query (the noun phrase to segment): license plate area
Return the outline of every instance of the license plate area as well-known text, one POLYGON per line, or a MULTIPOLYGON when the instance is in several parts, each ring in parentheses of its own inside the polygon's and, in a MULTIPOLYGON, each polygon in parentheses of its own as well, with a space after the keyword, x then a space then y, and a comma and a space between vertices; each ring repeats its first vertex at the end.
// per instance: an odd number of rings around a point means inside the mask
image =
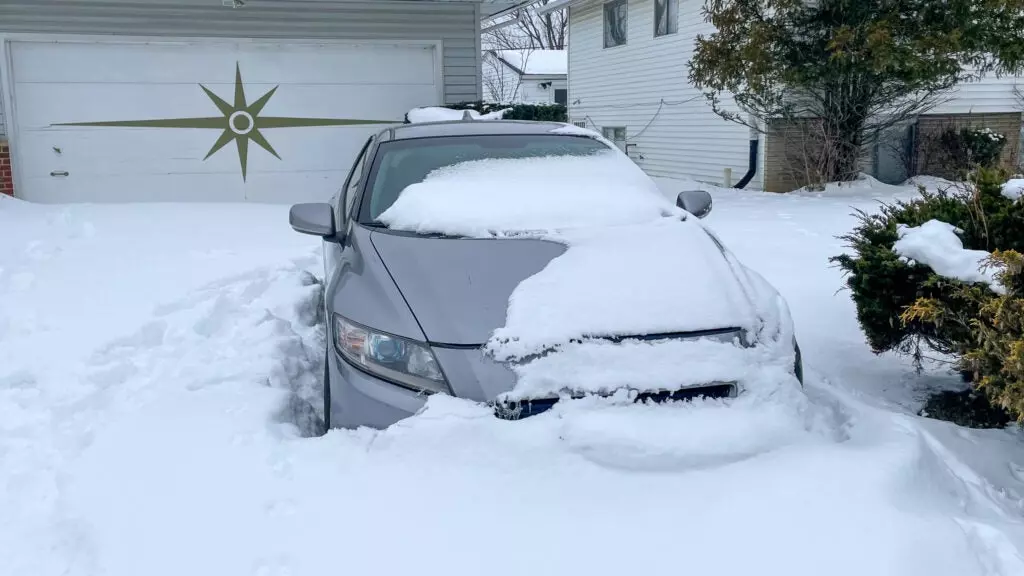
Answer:
MULTIPOLYGON (((656 403, 689 401, 700 398, 717 399, 732 397, 737 395, 737 387, 735 383, 717 383, 711 385, 685 388, 672 391, 642 392, 638 394, 633 402, 651 402, 656 403)), ((494 413, 497 418, 505 420, 519 420, 546 412, 552 408, 561 399, 555 398, 514 401, 494 402, 494 413)))

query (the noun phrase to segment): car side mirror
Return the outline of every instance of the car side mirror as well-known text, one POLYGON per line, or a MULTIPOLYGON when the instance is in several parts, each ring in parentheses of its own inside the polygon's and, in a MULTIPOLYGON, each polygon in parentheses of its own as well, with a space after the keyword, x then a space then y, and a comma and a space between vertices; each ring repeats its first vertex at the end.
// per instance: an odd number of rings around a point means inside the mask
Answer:
POLYGON ((680 208, 692 214, 698 218, 704 218, 712 211, 712 195, 706 191, 698 190, 681 192, 677 197, 676 205, 680 208))
POLYGON ((333 207, 327 203, 300 203, 292 206, 289 213, 289 223, 294 230, 301 233, 323 237, 331 237, 336 235, 333 207))

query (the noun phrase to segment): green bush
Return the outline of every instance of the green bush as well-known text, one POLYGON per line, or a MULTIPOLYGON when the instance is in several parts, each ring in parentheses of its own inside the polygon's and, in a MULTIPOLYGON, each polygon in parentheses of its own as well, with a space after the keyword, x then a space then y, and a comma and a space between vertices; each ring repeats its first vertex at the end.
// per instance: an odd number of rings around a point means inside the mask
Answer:
MULTIPOLYGON (((989 362, 982 367, 978 360, 978 348, 982 338, 980 320, 992 315, 992 299, 997 295, 985 286, 971 285, 938 276, 926 265, 907 261, 893 252, 898 225, 919 226, 934 218, 962 229, 960 236, 965 248, 992 252, 1005 251, 1024 252, 1024 201, 1013 201, 1000 194, 1006 173, 992 169, 980 169, 971 175, 969 184, 931 193, 922 190, 921 198, 882 205, 878 214, 859 213, 859 225, 849 234, 842 237, 853 252, 831 258, 846 274, 846 284, 856 305, 858 320, 870 346, 875 353, 890 351, 911 355, 919 367, 924 354, 929 350, 952 356, 958 369, 978 385, 988 381, 995 398, 1015 415, 1020 413, 1000 395, 1007 382, 993 378, 991 373, 1000 361, 987 356, 989 362)), ((932 413, 946 413, 933 408, 932 413)))
POLYGON ((952 422, 959 425, 972 428, 1003 428, 1012 420, 1006 410, 992 404, 988 397, 980 391, 972 389, 961 391, 942 391, 931 396, 919 414, 928 417, 952 422))
POLYGON ((476 101, 456 104, 446 105, 448 109, 461 110, 469 109, 485 114, 498 110, 509 109, 504 115, 503 119, 512 120, 545 121, 558 122, 568 122, 567 107, 560 104, 499 104, 476 101))

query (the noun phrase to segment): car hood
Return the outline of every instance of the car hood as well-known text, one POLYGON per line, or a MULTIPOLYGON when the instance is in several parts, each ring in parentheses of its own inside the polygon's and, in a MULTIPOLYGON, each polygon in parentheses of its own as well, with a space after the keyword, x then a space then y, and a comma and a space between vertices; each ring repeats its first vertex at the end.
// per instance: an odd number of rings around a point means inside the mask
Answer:
MULTIPOLYGON (((540 239, 483 239, 427 237, 403 233, 374 231, 370 240, 419 323, 428 341, 435 344, 478 346, 487 342, 496 330, 506 325, 509 298, 521 282, 544 269, 550 261, 568 250, 564 244, 540 239)), ((729 327, 747 327, 753 311, 749 299, 743 297, 741 283, 723 257, 720 265, 697 267, 705 277, 696 284, 708 287, 702 290, 687 290, 687 308, 694 310, 721 310, 722 314, 715 314, 716 325, 690 325, 685 318, 660 332, 678 332, 729 327), (723 306, 723 294, 731 294, 739 297, 727 299, 734 305, 723 306)), ((624 326, 622 336, 633 336, 629 327, 624 326)))
POLYGON ((566 247, 559 243, 536 239, 494 239, 438 238, 401 233, 375 231, 371 236, 372 243, 418 321, 427 339, 434 344, 477 345, 485 343, 495 329, 504 325, 509 298, 517 286, 525 279, 542 270, 551 260, 565 252, 566 247))

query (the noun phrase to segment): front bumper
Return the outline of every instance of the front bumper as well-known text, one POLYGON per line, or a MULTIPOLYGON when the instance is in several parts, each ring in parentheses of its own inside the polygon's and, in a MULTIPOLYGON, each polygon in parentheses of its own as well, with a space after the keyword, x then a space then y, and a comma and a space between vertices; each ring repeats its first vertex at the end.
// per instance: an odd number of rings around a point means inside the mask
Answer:
MULTIPOLYGON (((410 390, 357 369, 333 352, 329 357, 331 396, 331 419, 334 426, 351 429, 364 426, 379 429, 385 428, 418 412, 426 403, 427 395, 410 390)), ((498 418, 516 420, 548 411, 560 399, 555 397, 517 401, 496 400, 513 388, 517 377, 510 367, 487 358, 479 348, 434 348, 433 350, 445 372, 455 396, 477 402, 491 404, 498 418)), ((685 401, 701 397, 710 398, 735 397, 738 393, 738 386, 731 381, 686 387, 670 391, 637 393, 633 401, 650 402, 685 401)))

